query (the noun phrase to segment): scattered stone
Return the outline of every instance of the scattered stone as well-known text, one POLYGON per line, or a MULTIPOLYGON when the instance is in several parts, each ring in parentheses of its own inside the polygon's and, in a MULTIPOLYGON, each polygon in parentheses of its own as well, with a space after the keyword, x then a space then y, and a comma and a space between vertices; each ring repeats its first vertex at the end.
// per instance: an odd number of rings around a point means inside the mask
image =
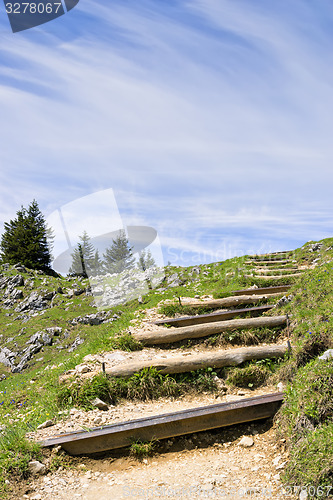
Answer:
POLYGON ((14 365, 14 361, 17 355, 17 353, 15 353, 9 350, 9 349, 5 347, 0 350, 0 363, 1 363, 10 368, 12 368, 14 365))
POLYGON ((105 311, 100 311, 100 312, 93 314, 89 314, 84 316, 80 316, 71 320, 70 323, 71 325, 84 324, 93 326, 94 325, 98 325, 102 323, 108 318, 109 314, 109 312, 105 311))
POLYGON ((311 245, 310 244, 309 251, 313 252, 318 251, 323 247, 323 244, 321 243, 315 243, 311 245))
POLYGON ((84 343, 84 341, 85 340, 81 339, 78 335, 70 348, 68 348, 68 352, 72 352, 80 345, 84 343))
POLYGON ((292 301, 293 297, 294 299, 293 295, 286 295, 288 296, 284 296, 280 299, 278 301, 275 306, 276 307, 280 307, 285 305, 292 301))
POLYGON ((322 355, 318 357, 318 359, 323 361, 327 361, 333 358, 333 349, 328 349, 330 350, 326 350, 322 355))
POLYGON ((283 392, 285 388, 284 384, 281 382, 280 381, 277 385, 277 388, 279 392, 283 392))
POLYGON ((37 427, 38 430, 48 428, 46 427, 50 427, 54 425, 54 421, 52 420, 48 420, 44 422, 37 427))
POLYGON ((86 373, 92 371, 92 368, 89 366, 85 364, 81 364, 76 366, 75 365, 75 370, 80 374, 86 373))
POLYGON ((105 411, 109 409, 109 405, 101 400, 102 399, 96 398, 90 402, 95 407, 101 410, 105 410, 105 411))
MULTIPOLYGON (((31 474, 36 475, 41 474, 45 472, 46 468, 45 464, 42 463, 38 461, 32 461, 28 463, 28 469, 31 474)), ((39 498, 41 498, 40 496, 39 498)))
POLYGON ((46 308, 47 304, 39 294, 35 291, 36 292, 33 292, 24 300, 16 307, 15 312, 20 312, 29 310, 34 311, 40 311, 46 308))
POLYGON ((238 446, 241 446, 246 448, 251 447, 254 445, 254 441, 253 441, 252 437, 246 436, 244 436, 238 444, 238 446))

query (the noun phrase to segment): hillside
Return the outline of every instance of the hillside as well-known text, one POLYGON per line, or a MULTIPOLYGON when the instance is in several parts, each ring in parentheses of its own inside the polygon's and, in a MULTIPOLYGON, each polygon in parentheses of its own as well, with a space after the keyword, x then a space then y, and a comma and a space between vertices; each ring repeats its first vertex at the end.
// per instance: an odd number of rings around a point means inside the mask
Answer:
MULTIPOLYGON (((328 498, 333 483, 332 450, 333 434, 332 411, 333 373, 332 362, 318 359, 321 354, 333 347, 331 306, 332 300, 333 238, 318 242, 309 242, 299 249, 284 254, 261 258, 265 262, 257 263, 248 256, 217 263, 186 268, 166 267, 166 279, 158 288, 139 298, 104 311, 97 311, 88 280, 69 278, 56 278, 23 267, 3 265, 0 278, 0 391, 1 456, 0 461, 2 493, 10 498, 18 498, 28 491, 28 498, 33 498, 28 485, 32 476, 28 464, 33 459, 41 460, 50 474, 60 467, 73 467, 78 461, 62 454, 50 454, 24 437, 28 431, 30 438, 40 439, 65 431, 87 428, 128 419, 138 411, 140 415, 166 411, 176 406, 180 409, 213 402, 217 399, 232 401, 240 397, 274 392, 279 381, 287 388, 285 402, 276 416, 273 431, 267 429, 272 447, 275 439, 288 455, 281 478, 288 487, 298 486, 311 487, 319 498, 321 489, 328 498), (235 318, 227 321, 251 320, 248 326, 235 327, 231 322, 230 329, 189 338, 187 329, 182 339, 170 340, 177 327, 172 327, 171 318, 209 313, 216 309, 211 303, 232 297, 232 291, 260 287, 273 287, 288 285, 292 286, 284 293, 260 295, 250 303, 240 304, 235 318), (216 362, 208 363, 198 369, 186 368, 185 360, 201 355, 214 354, 240 348, 250 349, 272 345, 286 347, 288 339, 293 349, 283 355, 258 358, 233 366, 216 367, 216 362), (282 321, 274 326, 266 326, 250 313, 250 307, 271 306, 260 316, 269 324, 269 318, 284 317, 288 314, 289 322, 282 321), (173 356, 182 356, 183 369, 178 373, 167 371, 163 375, 159 369, 161 359, 172 361, 173 356), (125 377, 117 377, 114 371, 134 363, 140 368, 125 377), (151 334, 155 329, 169 335, 166 345, 159 345, 151 334), (107 403, 108 409, 100 412, 91 402, 97 397, 107 403), (153 326, 151 322, 170 318, 168 326, 153 326), (103 362, 106 374, 102 373, 103 362)), ((214 432, 197 442, 218 443, 214 432)), ((237 428, 230 438, 230 442, 240 435, 237 428)))

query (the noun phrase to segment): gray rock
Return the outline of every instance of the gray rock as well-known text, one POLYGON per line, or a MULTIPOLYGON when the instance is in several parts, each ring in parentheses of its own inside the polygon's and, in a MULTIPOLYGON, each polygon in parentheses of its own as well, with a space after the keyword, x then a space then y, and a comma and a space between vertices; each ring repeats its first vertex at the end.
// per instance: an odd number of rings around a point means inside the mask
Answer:
POLYGON ((56 292, 52 291, 50 292, 49 292, 43 295, 42 298, 43 301, 47 301, 52 300, 52 299, 55 295, 55 293, 56 292))
POLYGON ((22 272, 27 273, 27 269, 21 264, 17 264, 12 267, 18 271, 18 272, 22 272))
POLYGON ((14 366, 14 361, 17 355, 17 353, 15 353, 9 350, 9 349, 5 347, 1 349, 0 354, 0 363, 1 363, 8 367, 12 368, 13 364, 14 366))
POLYGON ((10 293, 12 299, 15 300, 21 299, 23 298, 23 294, 22 290, 16 289, 14 289, 12 293, 11 291, 11 295, 10 293))
POLYGON ((83 343, 84 343, 84 342, 83 338, 82 340, 78 335, 70 348, 68 348, 68 352, 73 352, 77 347, 83 343))
POLYGON ((254 441, 253 441, 252 437, 246 436, 244 436, 238 444, 238 446, 241 446, 246 448, 251 447, 254 445, 254 441))
POLYGON ((32 461, 28 463, 28 469, 31 474, 36 475, 44 473, 46 470, 46 465, 38 461, 32 461))
POLYGON ((333 357, 333 349, 328 349, 330 350, 326 350, 322 355, 318 357, 319 360, 326 361, 331 360, 333 357))
POLYGON ((81 374, 90 372, 91 371, 91 367, 85 364, 79 364, 81 365, 76 365, 75 368, 76 371, 81 374))
POLYGON ((45 309, 48 305, 36 291, 31 293, 29 297, 28 297, 16 307, 15 311, 18 312, 26 311, 28 310, 37 311, 45 309))
POLYGON ((99 398, 95 398, 95 399, 91 401, 91 404, 95 407, 101 410, 103 410, 105 411, 109 409, 109 405, 100 399, 99 398))
POLYGON ((50 336, 46 333, 45 332, 42 336, 42 340, 44 345, 48 345, 48 346, 52 345, 52 337, 50 336))
POLYGON ((323 244, 321 243, 315 243, 311 245, 310 244, 309 251, 313 252, 318 251, 322 248, 323 244))
POLYGON ((53 336, 59 336, 62 332, 62 328, 60 327, 49 327, 45 329, 47 333, 53 336))
POLYGON ((289 296, 284 296, 277 302, 275 307, 279 307, 287 304, 292 301, 293 297, 293 295, 287 295, 289 296))
POLYGON ((44 422, 37 427, 38 430, 53 426, 54 425, 54 421, 52 420, 48 420, 44 422))
POLYGON ((30 339, 25 343, 28 344, 34 344, 38 342, 39 342, 42 337, 42 332, 38 332, 36 333, 30 337, 30 339))
POLYGON ((78 317, 73 319, 70 323, 73 325, 81 324, 92 325, 98 325, 102 323, 107 319, 108 315, 109 314, 105 311, 100 311, 100 312, 93 314, 89 314, 85 316, 81 317, 81 316, 78 317))

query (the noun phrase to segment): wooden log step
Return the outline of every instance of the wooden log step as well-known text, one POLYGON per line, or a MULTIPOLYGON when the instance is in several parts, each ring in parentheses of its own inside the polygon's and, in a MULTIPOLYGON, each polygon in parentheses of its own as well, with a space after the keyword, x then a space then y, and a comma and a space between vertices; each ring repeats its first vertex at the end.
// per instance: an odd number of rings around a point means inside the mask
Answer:
MULTIPOLYGON (((236 297, 232 296, 224 298, 218 299, 212 299, 204 301, 200 301, 188 303, 184 302, 183 307, 187 306, 193 309, 203 308, 212 309, 222 309, 228 307, 235 307, 241 305, 251 304, 255 304, 261 301, 267 300, 267 297, 264 295, 259 295, 254 292, 253 295, 244 294, 244 296, 239 295, 236 297)), ((281 295, 281 292, 276 294, 269 294, 269 297, 281 295)))
POLYGON ((287 345, 270 345, 266 346, 245 347, 227 350, 207 351, 203 353, 186 355, 177 355, 166 358, 158 358, 151 360, 143 360, 117 365, 111 368, 106 369, 107 375, 117 377, 129 377, 145 368, 156 368, 161 374, 168 374, 183 373, 193 371, 207 367, 218 368, 229 366, 237 366, 247 361, 270 358, 270 359, 284 356, 288 349, 287 345))
POLYGON ((249 261, 245 261, 246 264, 256 264, 258 263, 268 265, 285 265, 293 263, 293 261, 291 260, 258 260, 260 259, 254 260, 254 259, 249 261))
POLYGON ((264 287, 256 288, 252 288, 234 291, 233 290, 233 295, 239 296, 239 295, 243 296, 247 294, 252 295, 256 295, 254 294, 269 296, 286 292, 290 289, 292 285, 279 285, 281 286, 264 287))
POLYGON ((280 255, 284 256, 287 254, 293 254, 293 253, 292 249, 291 251, 284 251, 272 252, 265 254, 260 254, 250 255, 249 258, 262 258, 274 256, 278 256, 280 255))
POLYGON ((238 319, 229 320, 206 324, 202 324, 175 328, 160 328, 155 331, 143 332, 137 332, 133 334, 134 338, 146 345, 164 344, 169 343, 176 342, 187 339, 199 338, 222 333, 235 330, 255 328, 266 327, 272 327, 285 325, 287 320, 285 316, 275 316, 273 317, 266 317, 238 319))
POLYGON ((130 446, 135 440, 150 441, 154 439, 164 439, 223 427, 272 417, 279 408, 285 395, 281 392, 271 394, 242 399, 237 401, 194 408, 181 411, 142 418, 92 429, 88 432, 80 431, 59 435, 40 442, 43 447, 60 446, 67 452, 74 455, 90 454, 130 446))
POLYGON ((177 318, 167 318, 163 320, 157 320, 152 324, 161 325, 167 324, 173 326, 185 326, 197 324, 207 323, 226 320, 234 318, 236 316, 244 314, 249 314, 252 316, 258 316, 274 307, 273 305, 266 305, 257 307, 237 309, 233 310, 223 311, 207 314, 193 316, 189 316, 177 318))
POLYGON ((257 274, 266 274, 274 272, 276 273, 281 272, 289 272, 298 271, 298 268, 275 268, 271 269, 267 268, 253 268, 253 271, 257 274))
POLYGON ((272 275, 268 276, 264 275, 259 276, 253 275, 244 275, 245 278, 259 278, 263 280, 268 280, 270 279, 275 280, 279 280, 285 278, 289 278, 298 277, 302 275, 302 273, 300 272, 298 273, 282 275, 272 275))

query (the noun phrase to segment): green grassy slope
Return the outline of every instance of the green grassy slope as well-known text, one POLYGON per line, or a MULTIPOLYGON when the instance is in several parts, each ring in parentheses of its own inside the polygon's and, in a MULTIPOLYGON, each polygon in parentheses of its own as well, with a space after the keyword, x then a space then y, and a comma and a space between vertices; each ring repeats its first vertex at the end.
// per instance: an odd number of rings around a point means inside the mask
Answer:
MULTIPOLYGON (((270 286, 278 283, 245 276, 250 269, 243 264, 248 258, 242 257, 220 263, 184 268, 166 267, 166 284, 144 296, 141 304, 137 300, 112 308, 110 317, 116 316, 112 322, 93 326, 71 323, 74 318, 97 312, 91 296, 84 293, 78 296, 70 296, 70 290, 88 288, 88 282, 76 279, 54 278, 28 270, 25 274, 12 268, 0 270, 4 278, 21 273, 26 283, 20 288, 26 297, 32 290, 42 294, 62 288, 53 299, 52 308, 47 308, 26 321, 14 311, 20 301, 8 309, 4 307, 4 297, 0 294, 0 348, 6 347, 15 353, 21 351, 33 334, 53 326, 62 327, 62 333, 53 339, 53 344, 42 348, 29 362, 23 373, 12 373, 0 363, 0 373, 7 377, 0 382, 0 423, 2 430, 0 437, 0 492, 6 489, 5 481, 10 472, 12 478, 26 476, 28 460, 39 455, 39 449, 24 441, 24 434, 49 418, 60 419, 65 411, 76 402, 84 407, 93 395, 105 395, 105 390, 115 401, 125 397, 138 397, 142 392, 142 386, 149 388, 144 394, 146 398, 169 394, 176 395, 194 385, 197 390, 214 390, 214 371, 210 370, 178 377, 163 377, 156 373, 139 374, 134 380, 117 382, 102 377, 73 392, 69 392, 58 384, 60 374, 80 363, 85 355, 113 349, 135 350, 141 348, 128 333, 130 321, 146 309, 156 306, 161 300, 210 294, 217 298, 229 295, 231 291, 250 286, 255 283, 259 286, 270 286), (167 288, 168 276, 178 275, 183 284, 177 287, 167 288), (84 341, 71 352, 67 352, 77 338, 84 341)), ((290 301, 279 308, 278 314, 288 312, 291 319, 290 338, 293 348, 291 355, 281 363, 267 361, 247 363, 243 366, 217 373, 221 377, 238 386, 254 387, 266 382, 269 377, 288 383, 286 403, 276 418, 281 433, 288 438, 291 457, 284 479, 288 484, 325 486, 332 483, 333 415, 330 400, 332 394, 333 362, 318 361, 317 356, 333 346, 332 326, 333 276, 333 239, 322 240, 315 251, 311 241, 291 254, 299 263, 316 265, 315 269, 307 271, 302 277, 291 280, 287 278, 281 282, 295 282, 289 293, 290 301), (317 459, 308 458, 315 452, 317 459)), ((278 337, 281 332, 260 332, 251 332, 249 343, 278 337)), ((242 331, 225 340, 231 344, 241 341, 242 331)), ((211 344, 221 342, 221 337, 205 340, 211 344)))

